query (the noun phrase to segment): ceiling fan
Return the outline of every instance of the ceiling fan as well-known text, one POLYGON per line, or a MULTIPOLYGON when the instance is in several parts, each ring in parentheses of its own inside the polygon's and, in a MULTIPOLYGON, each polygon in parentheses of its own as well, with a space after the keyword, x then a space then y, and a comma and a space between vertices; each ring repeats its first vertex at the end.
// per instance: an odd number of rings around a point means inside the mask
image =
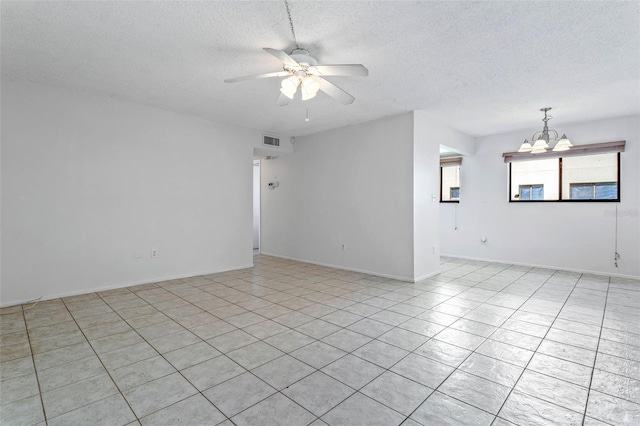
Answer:
POLYGON ((351 64, 319 65, 306 49, 297 47, 288 54, 284 51, 271 48, 264 48, 264 50, 280 60, 283 64, 283 70, 279 71, 241 77, 226 79, 225 83, 231 83, 255 79, 279 77, 288 77, 282 80, 280 93, 275 105, 283 106, 288 104, 289 100, 292 99, 300 86, 303 101, 315 97, 319 90, 344 104, 352 104, 356 98, 323 77, 328 76, 368 76, 368 69, 361 64, 351 64))

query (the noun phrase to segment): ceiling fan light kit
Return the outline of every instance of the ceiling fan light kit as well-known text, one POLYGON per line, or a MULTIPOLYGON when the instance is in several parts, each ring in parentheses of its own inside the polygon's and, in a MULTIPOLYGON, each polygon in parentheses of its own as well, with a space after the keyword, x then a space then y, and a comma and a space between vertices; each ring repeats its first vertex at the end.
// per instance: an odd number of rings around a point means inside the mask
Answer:
POLYGON ((533 146, 526 138, 517 152, 524 153, 538 154, 546 152, 550 147, 550 143, 556 143, 551 151, 560 152, 569 150, 573 145, 564 133, 560 138, 557 131, 548 129, 548 121, 554 117, 548 116, 547 112, 551 110, 551 107, 546 107, 540 109, 545 115, 543 119, 544 125, 542 132, 537 132, 532 136, 531 140, 534 141, 533 146))
POLYGON ((246 80, 279 77, 286 77, 281 81, 280 94, 275 105, 283 106, 288 104, 289 100, 293 99, 300 86, 301 100, 306 101, 314 98, 320 90, 333 98, 346 105, 354 102, 355 98, 347 92, 325 79, 326 76, 368 76, 368 69, 361 64, 351 64, 319 65, 316 59, 311 56, 309 51, 298 46, 289 7, 288 2, 285 0, 287 11, 296 48, 289 54, 281 50, 270 48, 262 48, 268 53, 279 59, 282 63, 282 71, 272 72, 249 76, 226 79, 225 83, 232 83, 246 80))
POLYGON ((293 99, 298 87, 301 87, 302 101, 314 98, 315 97, 320 87, 318 83, 310 76, 300 77, 301 72, 299 72, 294 75, 283 80, 281 84, 280 92, 290 99, 293 99))

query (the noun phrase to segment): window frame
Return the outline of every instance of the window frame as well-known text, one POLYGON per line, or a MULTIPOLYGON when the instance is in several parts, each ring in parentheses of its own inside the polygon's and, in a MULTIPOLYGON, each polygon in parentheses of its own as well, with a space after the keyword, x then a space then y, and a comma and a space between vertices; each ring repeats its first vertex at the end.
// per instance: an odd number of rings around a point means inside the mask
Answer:
MULTIPOLYGON (((581 203, 590 202, 621 202, 621 184, 620 180, 621 174, 621 151, 616 152, 608 152, 616 154, 617 170, 616 176, 617 180, 617 198, 613 199, 563 199, 563 193, 562 189, 563 179, 563 156, 557 156, 559 163, 558 174, 559 172, 558 183, 559 187, 558 198, 557 200, 528 200, 512 199, 512 161, 509 161, 509 168, 508 203, 555 203, 560 202, 564 203, 571 202, 581 203)), ((602 154, 602 152, 585 152, 579 156, 585 156, 602 154)), ((612 182, 588 182, 593 184, 602 183, 614 183, 612 182)), ((543 154, 538 159, 549 158, 543 154)), ((534 161, 536 158, 532 156, 526 158, 534 161)))
MULTIPOLYGON (((457 165, 461 168, 462 161, 462 157, 452 157, 448 158, 444 157, 440 159, 440 180, 439 184, 440 188, 440 203, 460 203, 460 198, 453 200, 443 200, 443 166, 448 165, 457 165)), ((460 189, 460 186, 456 187, 451 187, 449 188, 456 188, 460 189)))

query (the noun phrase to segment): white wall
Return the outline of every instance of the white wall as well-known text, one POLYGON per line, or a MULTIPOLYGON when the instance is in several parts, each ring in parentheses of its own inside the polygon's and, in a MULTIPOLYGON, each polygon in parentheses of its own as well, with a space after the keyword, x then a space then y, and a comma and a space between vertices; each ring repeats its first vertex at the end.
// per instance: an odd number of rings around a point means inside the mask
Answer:
POLYGON ((441 143, 468 153, 474 153, 474 142, 472 138, 430 119, 425 112, 416 112, 382 119, 304 137, 297 138, 294 155, 262 161, 262 215, 261 252, 296 259, 412 281, 439 273, 439 147, 441 143), (279 181, 279 188, 268 190, 268 181, 279 181), (340 250, 345 243, 345 251, 340 250))
POLYGON ((2 197, 1 304, 6 305, 35 298, 89 292, 98 289, 252 266, 252 169, 253 147, 262 138, 259 132, 220 124, 137 105, 21 82, 2 80, 2 197), (149 258, 152 246, 160 251, 157 259, 149 258))
POLYGON ((568 135, 575 145, 622 140, 627 140, 626 151, 621 154, 621 202, 567 203, 508 203, 508 167, 503 161, 501 153, 516 150, 523 135, 532 134, 536 129, 486 137, 478 139, 476 156, 464 156, 461 172, 461 199, 459 205, 441 204, 440 233, 443 254, 472 258, 635 277, 640 277, 640 117, 633 116, 560 126, 559 130, 568 135), (618 251, 621 255, 618 268, 614 267, 615 213, 616 204, 618 209, 618 251), (458 231, 454 230, 455 212, 456 207, 458 211, 458 231), (480 242, 482 235, 487 237, 486 245, 480 242))
POLYGON ((297 138, 293 155, 262 161, 262 215, 261 252, 286 257, 408 280, 413 280, 413 113, 391 117, 297 138), (266 185, 273 180, 279 181, 279 187, 270 191, 266 185), (340 250, 345 243, 345 251, 340 250))
POLYGON ((441 248, 439 230, 440 202, 440 162, 439 149, 441 144, 461 152, 474 153, 474 143, 473 138, 452 129, 432 119, 423 111, 414 111, 414 156, 413 160, 414 174, 413 178, 414 186, 414 215, 413 219, 414 237, 414 279, 418 280, 435 274, 440 271, 440 252, 441 248))

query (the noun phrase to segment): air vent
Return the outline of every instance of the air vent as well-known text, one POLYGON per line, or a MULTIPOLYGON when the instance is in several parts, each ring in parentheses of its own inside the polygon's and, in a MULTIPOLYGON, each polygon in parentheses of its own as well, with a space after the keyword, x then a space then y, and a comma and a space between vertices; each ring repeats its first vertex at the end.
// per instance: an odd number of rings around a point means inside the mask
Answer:
POLYGON ((279 147, 280 143, 280 142, 279 138, 274 137, 265 135, 263 135, 263 144, 266 145, 279 147))

